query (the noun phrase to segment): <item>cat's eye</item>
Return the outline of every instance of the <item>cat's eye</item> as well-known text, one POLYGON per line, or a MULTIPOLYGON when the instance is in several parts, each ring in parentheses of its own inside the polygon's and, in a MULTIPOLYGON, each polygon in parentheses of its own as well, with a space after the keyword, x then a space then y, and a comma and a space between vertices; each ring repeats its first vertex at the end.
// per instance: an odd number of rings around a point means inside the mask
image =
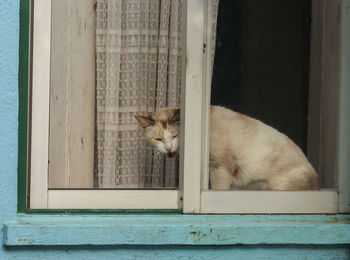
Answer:
POLYGON ((173 139, 179 136, 177 135, 179 134, 175 135, 172 137, 173 139))
POLYGON ((163 141, 163 139, 161 138, 154 138, 154 140, 159 141, 163 141))

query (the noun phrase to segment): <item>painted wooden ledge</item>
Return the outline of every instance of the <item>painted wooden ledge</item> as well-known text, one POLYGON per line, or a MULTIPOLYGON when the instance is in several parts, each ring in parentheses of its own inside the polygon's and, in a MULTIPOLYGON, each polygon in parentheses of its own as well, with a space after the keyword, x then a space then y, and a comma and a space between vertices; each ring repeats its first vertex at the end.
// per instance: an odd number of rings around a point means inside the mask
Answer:
POLYGON ((53 216, 43 215, 34 215, 18 214, 4 224, 4 245, 9 246, 36 245, 225 245, 244 244, 248 245, 257 244, 350 244, 350 215, 334 215, 330 216, 316 215, 200 215, 89 215, 57 215, 53 216))

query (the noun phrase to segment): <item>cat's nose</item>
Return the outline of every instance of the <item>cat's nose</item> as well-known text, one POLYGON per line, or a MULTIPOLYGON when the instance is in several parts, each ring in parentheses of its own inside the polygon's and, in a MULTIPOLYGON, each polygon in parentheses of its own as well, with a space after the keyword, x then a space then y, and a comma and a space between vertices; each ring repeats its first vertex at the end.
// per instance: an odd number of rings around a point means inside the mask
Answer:
POLYGON ((171 152, 172 147, 170 146, 166 146, 165 149, 169 152, 171 152))

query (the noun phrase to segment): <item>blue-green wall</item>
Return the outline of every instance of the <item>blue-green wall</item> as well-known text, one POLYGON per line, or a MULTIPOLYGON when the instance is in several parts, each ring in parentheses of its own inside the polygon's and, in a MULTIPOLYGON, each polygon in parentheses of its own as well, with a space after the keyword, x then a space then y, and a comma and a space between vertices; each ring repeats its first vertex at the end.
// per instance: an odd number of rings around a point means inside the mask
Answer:
MULTIPOLYGON (((105 246, 86 245, 72 246, 3 246, 5 234, 3 224, 16 220, 17 194, 17 155, 18 99, 18 60, 19 32, 19 0, 0 0, 0 88, 1 92, 0 97, 0 229, 0 259, 130 259, 231 259, 344 259, 349 258, 349 249, 347 245, 247 245, 203 246, 183 246, 179 245, 153 246, 138 245, 122 246, 115 245, 105 246)), ((63 237, 58 240, 69 241, 69 237, 63 237)), ((212 217, 216 222, 220 222, 220 217, 212 217)), ((147 231, 140 234, 146 239, 147 231)), ((75 218, 79 224, 79 215, 75 218)), ((273 232, 265 235, 273 236, 273 232)), ((40 232, 36 235, 40 236, 40 232)))

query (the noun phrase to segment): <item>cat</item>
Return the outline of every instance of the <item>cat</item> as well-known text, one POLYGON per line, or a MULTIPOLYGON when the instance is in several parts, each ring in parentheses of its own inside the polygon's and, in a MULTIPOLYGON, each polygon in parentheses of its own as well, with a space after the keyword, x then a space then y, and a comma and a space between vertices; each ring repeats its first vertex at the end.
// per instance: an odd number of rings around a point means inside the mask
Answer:
MULTIPOLYGON (((258 120, 219 106, 211 106, 210 117, 209 171, 210 186, 212 190, 248 189, 269 190, 318 190, 318 175, 298 146, 284 134, 258 120)), ((179 144, 180 108, 164 108, 149 116, 135 115, 148 141, 160 151, 171 158, 175 157, 179 144)))

